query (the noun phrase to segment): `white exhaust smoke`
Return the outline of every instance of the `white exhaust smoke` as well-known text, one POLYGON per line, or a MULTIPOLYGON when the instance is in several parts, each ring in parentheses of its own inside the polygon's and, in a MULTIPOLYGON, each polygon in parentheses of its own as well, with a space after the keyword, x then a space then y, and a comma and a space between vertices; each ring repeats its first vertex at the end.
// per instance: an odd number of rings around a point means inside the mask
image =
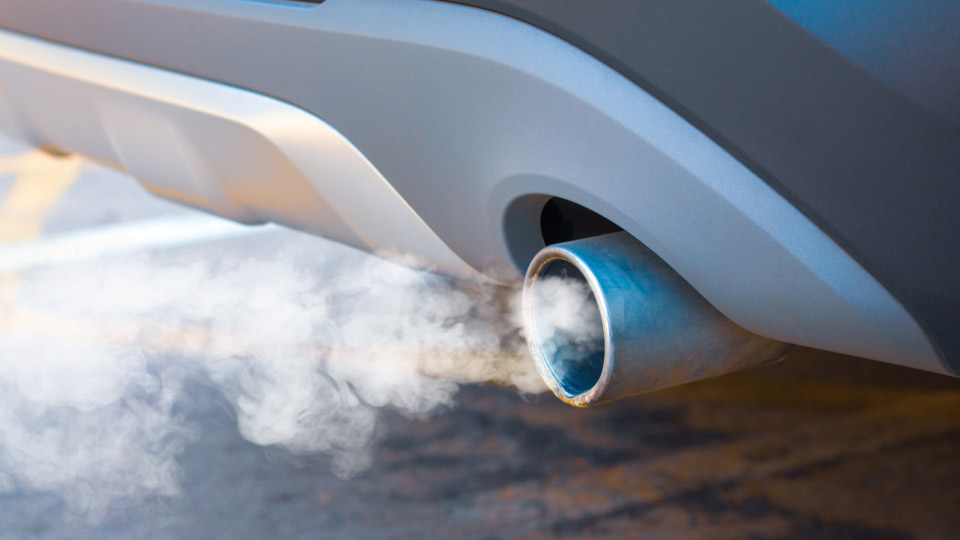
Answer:
MULTIPOLYGON (((368 467, 379 428, 378 409, 389 408, 418 419, 453 405, 459 383, 493 381, 531 393, 545 389, 520 338, 519 302, 514 291, 474 284, 459 284, 318 240, 309 240, 309 245, 257 258, 226 249, 124 257, 27 272, 4 280, 14 291, 5 312, 0 312, 0 492, 17 490, 59 493, 73 511, 96 521, 116 503, 177 494, 179 487, 178 457, 200 434, 188 419, 192 401, 185 383, 198 379, 214 386, 230 401, 241 434, 251 442, 299 453, 329 455, 334 473, 347 477, 368 467)), ((268 240, 255 251, 260 254, 274 247, 268 240)))

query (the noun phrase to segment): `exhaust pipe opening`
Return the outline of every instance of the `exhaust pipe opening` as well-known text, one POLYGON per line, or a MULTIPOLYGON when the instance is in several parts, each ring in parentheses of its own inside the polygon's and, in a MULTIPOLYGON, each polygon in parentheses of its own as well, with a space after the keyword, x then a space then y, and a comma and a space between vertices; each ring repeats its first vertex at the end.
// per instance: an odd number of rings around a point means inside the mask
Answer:
POLYGON ((793 346, 758 336, 736 325, 717 310, 667 264, 625 231, 547 246, 533 258, 523 285, 523 314, 530 350, 541 376, 556 396, 572 405, 584 407, 780 360, 793 346))
POLYGON ((570 398, 584 393, 596 386, 602 374, 606 349, 602 314, 596 298, 584 274, 573 264, 566 260, 557 258, 547 260, 539 271, 538 278, 533 285, 531 307, 534 335, 532 340, 538 346, 545 365, 563 394, 570 398))

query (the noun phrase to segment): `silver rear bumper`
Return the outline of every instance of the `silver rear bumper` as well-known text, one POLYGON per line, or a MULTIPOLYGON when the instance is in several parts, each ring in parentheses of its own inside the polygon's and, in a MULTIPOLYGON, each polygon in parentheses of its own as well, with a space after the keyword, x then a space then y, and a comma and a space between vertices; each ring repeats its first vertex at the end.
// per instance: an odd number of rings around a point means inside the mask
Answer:
MULTIPOLYGON (((310 9, 217 0, 117 0, 116 24, 123 28, 108 40, 113 48, 128 38, 130 54, 182 72, 148 66, 4 32, 0 44, 0 125, 31 143, 57 145, 122 165, 154 192, 244 222, 275 221, 371 250, 389 249, 413 253, 452 273, 481 273, 500 281, 513 281, 543 244, 537 224, 541 202, 554 195, 602 213, 654 251, 725 315, 744 328, 765 337, 948 374, 917 322, 879 283, 801 213, 733 157, 654 98, 600 62, 559 39, 513 19, 462 6, 412 0, 331 0, 310 9), (243 38, 243 52, 218 39, 231 24, 243 38), (180 24, 176 43, 159 47, 174 34, 162 26, 180 24)), ((42 10, 45 1, 33 0, 21 11, 42 10)))

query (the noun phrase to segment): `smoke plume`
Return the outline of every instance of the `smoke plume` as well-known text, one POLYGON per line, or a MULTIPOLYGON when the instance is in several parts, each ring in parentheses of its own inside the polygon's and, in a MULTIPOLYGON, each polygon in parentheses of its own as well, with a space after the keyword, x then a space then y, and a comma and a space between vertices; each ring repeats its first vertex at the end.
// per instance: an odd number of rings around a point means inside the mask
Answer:
POLYGON ((18 490, 58 493, 72 510, 95 521, 119 501, 177 495, 180 483, 178 457, 200 434, 188 418, 192 407, 187 382, 199 380, 217 389, 231 404, 241 436, 254 443, 295 453, 328 455, 334 472, 346 478, 368 467, 379 431, 379 409, 391 409, 413 418, 424 418, 453 405, 459 384, 490 381, 514 386, 522 392, 540 392, 544 387, 525 353, 514 290, 454 281, 319 241, 258 257, 226 249, 128 256, 7 276, 17 289, 5 313, 0 313, 0 492, 18 490))

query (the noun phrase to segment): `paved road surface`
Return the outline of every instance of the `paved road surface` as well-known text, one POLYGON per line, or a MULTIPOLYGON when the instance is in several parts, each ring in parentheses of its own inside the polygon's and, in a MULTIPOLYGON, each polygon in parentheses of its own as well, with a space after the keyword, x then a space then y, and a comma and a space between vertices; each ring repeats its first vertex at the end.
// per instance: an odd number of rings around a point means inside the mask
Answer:
MULTIPOLYGON (((956 538, 960 527, 960 384, 957 380, 840 356, 801 350, 780 364, 588 410, 569 409, 548 395, 521 395, 512 389, 487 384, 462 386, 453 407, 443 407, 427 419, 416 419, 389 409, 382 411, 371 467, 347 480, 333 474, 329 457, 254 445, 239 435, 235 411, 221 394, 204 382, 188 383, 194 403, 185 421, 200 429, 176 460, 183 472, 180 495, 128 499, 93 519, 68 508, 58 494, 0 481, 0 539, 519 538, 956 538)), ((74 233, 192 213, 144 194, 128 177, 68 158, 56 160, 5 144, 0 149, 0 267, 11 246, 34 246, 74 233)), ((206 242, 228 244, 234 252, 260 256, 285 243, 324 242, 274 230, 267 241, 257 235, 206 242)), ((0 300, 8 310, 18 294, 13 269, 3 274, 0 300)), ((144 240, 146 248, 156 253, 179 249, 144 240)), ((180 352, 172 345, 166 353, 172 362, 180 352)), ((57 265, 83 264, 66 257, 57 265)), ((0 448, 0 472, 7 458, 0 448)), ((56 335, 56 320, 45 329, 56 335)), ((52 257, 49 248, 37 257, 52 257)))

